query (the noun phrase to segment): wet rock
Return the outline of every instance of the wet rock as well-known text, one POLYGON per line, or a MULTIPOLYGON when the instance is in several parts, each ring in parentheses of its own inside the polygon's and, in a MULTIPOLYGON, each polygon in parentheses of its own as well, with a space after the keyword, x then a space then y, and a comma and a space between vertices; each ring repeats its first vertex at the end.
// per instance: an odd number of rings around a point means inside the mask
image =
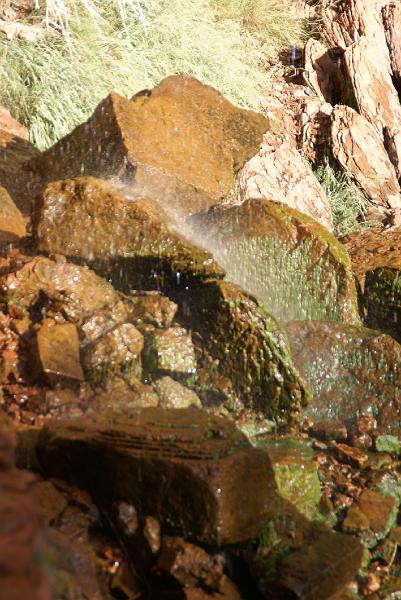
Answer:
POLYGON ((199 239, 203 245, 211 251, 216 259, 226 271, 228 279, 257 295, 266 309, 280 320, 305 319, 354 322, 359 320, 355 287, 350 260, 344 247, 334 236, 315 221, 293 209, 268 200, 250 199, 240 206, 220 207, 205 214, 191 218, 190 222, 194 232, 194 239, 199 239))
POLYGON ((250 159, 237 175, 236 182, 233 195, 237 203, 256 198, 272 200, 287 205, 312 218, 331 231, 333 227, 333 219, 330 204, 321 185, 317 180, 307 162, 303 160, 296 147, 295 138, 286 133, 268 131, 264 136, 262 145, 257 155, 250 159))
POLYGON ((400 304, 401 300, 400 271, 398 268, 384 267, 371 270, 366 273, 364 297, 367 314, 367 324, 371 327, 387 333, 393 336, 397 341, 401 342, 401 313, 400 304))
POLYGON ((274 512, 275 493, 273 476, 266 452, 251 447, 246 438, 227 420, 191 410, 143 409, 126 416, 120 417, 112 413, 48 423, 40 434, 38 449, 46 473, 74 482, 88 490, 100 505, 112 504, 116 500, 124 500, 141 511, 138 516, 152 515, 159 520, 164 531, 207 543, 231 543, 251 538, 274 512))
POLYGON ((159 397, 150 385, 143 384, 139 381, 132 381, 129 386, 126 381, 119 379, 114 379, 107 382, 107 386, 106 390, 96 390, 93 397, 90 400, 90 404, 93 410, 103 410, 108 409, 125 414, 129 414, 132 408, 157 407, 159 404, 159 397))
POLYGON ((93 386, 99 386, 106 389, 108 382, 116 378, 121 378, 129 384, 133 383, 140 378, 142 373, 141 354, 143 347, 143 336, 131 323, 125 323, 118 326, 96 341, 85 348, 83 359, 83 366, 86 374, 93 386))
POLYGON ((22 266, 14 270, 10 265, 10 272, 4 274, 0 279, 0 296, 2 301, 6 303, 9 310, 18 310, 24 315, 30 314, 36 322, 42 320, 44 314, 50 316, 57 315, 63 319, 75 323, 80 324, 87 318, 107 306, 111 306, 119 301, 119 296, 112 286, 106 281, 87 268, 68 263, 62 258, 51 260, 42 256, 38 256, 32 259, 24 258, 22 266))
POLYGON ((36 488, 39 500, 41 516, 43 521, 47 524, 51 524, 64 510, 68 504, 66 497, 60 493, 52 482, 48 481, 39 481, 36 488))
POLYGON ((158 520, 151 516, 146 516, 144 519, 143 530, 143 534, 148 544, 152 554, 156 555, 160 551, 161 541, 161 533, 160 524, 158 520))
POLYGON ((275 320, 261 308, 255 299, 230 283, 215 281, 207 281, 201 286, 193 287, 184 301, 184 312, 189 313, 188 325, 200 334, 205 346, 213 357, 219 361, 218 368, 220 373, 231 380, 235 391, 246 405, 284 423, 296 418, 300 410, 308 401, 308 391, 293 366, 284 336, 275 320))
POLYGON ((359 540, 354 537, 333 531, 323 524, 308 519, 296 511, 292 505, 284 500, 276 511, 274 519, 267 524, 249 554, 245 550, 244 557, 250 564, 251 572, 258 582, 258 587, 265 598, 302 598, 313 600, 328 600, 345 587, 357 574, 362 565, 363 548, 359 540))
POLYGON ((317 465, 313 458, 313 453, 312 449, 304 444, 293 442, 282 441, 261 443, 261 446, 267 453, 270 458, 275 478, 276 485, 280 496, 292 503, 297 509, 301 513, 310 518, 316 517, 317 508, 321 498, 321 489, 317 469, 317 465))
POLYGON ((337 444, 335 447, 335 452, 337 457, 339 461, 344 463, 349 464, 359 469, 362 469, 367 466, 368 460, 368 455, 364 452, 357 448, 352 447, 345 444, 337 444))
POLYGON ((314 420, 335 418, 353 423, 365 414, 371 421, 374 414, 377 421, 378 433, 394 433, 398 430, 401 412, 400 377, 398 366, 401 356, 401 348, 394 339, 377 331, 351 325, 312 321, 287 323, 286 328, 293 354, 294 364, 310 386, 313 396, 313 401, 307 410, 314 420))
POLYGON ((202 407, 202 403, 196 393, 168 376, 165 376, 154 382, 154 387, 160 399, 160 406, 163 408, 186 408, 193 406, 200 408, 202 407))
POLYGON ((399 456, 401 449, 401 443, 400 439, 395 436, 391 435, 381 435, 376 438, 375 443, 376 450, 379 452, 386 452, 394 456, 399 456))
POLYGON ((310 431, 311 435, 323 441, 331 441, 344 442, 347 438, 347 430, 344 424, 341 420, 335 419, 323 419, 318 421, 317 421, 311 426, 310 431))
POLYGON ((170 328, 177 312, 178 306, 168 298, 156 291, 140 292, 134 291, 129 298, 131 313, 131 318, 136 325, 143 323, 152 325, 157 328, 170 328))
POLYGON ((193 245, 173 231, 170 220, 157 202, 142 196, 134 200, 129 196, 130 192, 110 182, 90 177, 81 177, 76 179, 50 183, 38 199, 33 215, 33 231, 39 250, 48 253, 58 253, 87 264, 100 274, 108 278, 118 287, 129 290, 133 288, 146 289, 183 285, 189 282, 207 277, 223 277, 223 272, 208 252, 193 245))
POLYGON ((5 413, 0 410, 0 470, 14 466, 16 441, 16 434, 13 423, 5 413))
POLYGON ((18 335, 14 329, 12 319, 7 315, 0 312, 0 384, 5 384, 13 380, 19 380, 21 373, 21 366, 19 358, 20 340, 18 335))
POLYGON ((66 385, 73 385, 84 380, 84 374, 81 366, 78 331, 75 325, 71 323, 59 324, 47 318, 41 325, 36 332, 34 343, 32 348, 33 370, 36 371, 37 377, 45 379, 52 387, 57 384, 66 385))
POLYGON ((39 508, 35 490, 36 481, 34 476, 26 471, 10 470, 11 471, 0 471, 0 581, 1 597, 7 600, 20 600, 25 597, 34 600, 50 600, 50 594, 43 570, 44 547, 39 528, 39 508))
POLYGON ((195 373, 197 365, 191 336, 183 327, 172 327, 168 329, 156 329, 148 331, 145 335, 145 344, 143 356, 143 362, 144 370, 149 373, 154 377, 159 375, 187 376, 195 373))
POLYGON ((18 240, 26 235, 25 223, 22 215, 5 189, 0 186, 0 247, 3 247, 8 244, 13 242, 17 242, 18 240))
POLYGON ((395 499, 369 489, 365 489, 350 509, 348 509, 347 516, 343 526, 344 530, 349 531, 355 531, 370 530, 378 541, 383 539, 396 523, 397 511, 397 507, 395 499))
POLYGON ((260 114, 234 107, 215 90, 190 77, 173 76, 165 79, 147 95, 136 95, 131 101, 113 93, 100 103, 88 121, 80 126, 38 158, 37 163, 44 176, 50 181, 87 175, 104 178, 117 177, 130 184, 133 194, 157 198, 165 209, 170 209, 183 215, 205 210, 228 193, 234 182, 234 175, 258 150, 263 134, 269 127, 269 121, 260 114))

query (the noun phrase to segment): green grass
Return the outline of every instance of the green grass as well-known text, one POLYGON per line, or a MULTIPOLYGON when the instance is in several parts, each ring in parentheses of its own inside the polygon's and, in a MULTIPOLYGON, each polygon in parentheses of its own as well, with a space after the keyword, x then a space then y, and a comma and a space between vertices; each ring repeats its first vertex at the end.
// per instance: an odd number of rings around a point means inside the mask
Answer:
POLYGON ((352 232, 365 230, 376 223, 371 222, 367 222, 365 217, 369 204, 367 200, 354 184, 350 183, 349 176, 344 172, 334 170, 328 163, 315 169, 315 174, 322 186, 324 190, 332 208, 335 232, 337 236, 345 235, 352 232))
POLYGON ((180 73, 194 76, 218 89, 233 102, 246 107, 256 107, 269 79, 265 65, 267 59, 300 37, 295 34, 300 27, 300 20, 294 13, 288 0, 210 0, 210 4, 204 0, 66 0, 42 0, 30 19, 33 24, 43 23, 55 35, 36 43, 0 39, 0 104, 9 108, 13 115, 28 127, 33 142, 41 149, 46 148, 88 118, 96 105, 112 90, 129 97, 143 88, 151 88, 168 75, 180 73))

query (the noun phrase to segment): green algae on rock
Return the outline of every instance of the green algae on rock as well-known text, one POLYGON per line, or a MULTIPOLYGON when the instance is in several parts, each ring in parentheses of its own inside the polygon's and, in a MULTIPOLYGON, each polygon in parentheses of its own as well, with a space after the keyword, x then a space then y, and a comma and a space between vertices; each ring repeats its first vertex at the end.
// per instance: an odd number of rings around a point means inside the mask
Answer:
POLYGON ((76 179, 50 183, 37 200, 33 213, 33 233, 40 251, 64 255, 74 261, 86 263, 101 275, 106 277, 117 287, 127 290, 135 288, 141 289, 166 288, 170 286, 182 285, 207 277, 222 277, 224 273, 208 252, 193 245, 175 232, 169 219, 157 202, 141 197, 132 200, 127 189, 112 183, 91 177, 80 177, 76 179))
POLYGON ((359 321, 356 290, 350 260, 344 247, 332 234, 312 219, 287 206, 263 199, 251 199, 238 206, 218 207, 205 214, 196 215, 188 220, 194 232, 194 239, 210 250, 225 270, 228 279, 257 295, 265 308, 281 321, 296 319, 326 320, 355 323, 359 321))
POLYGON ((362 415, 371 415, 376 418, 380 432, 397 434, 401 425, 401 374, 399 368, 401 357, 401 346, 391 337, 374 330, 352 325, 337 323, 310 321, 286 323, 286 330, 289 337, 294 363, 311 388, 313 399, 307 411, 314 419, 336 418, 353 422, 362 415))
POLYGON ((247 406, 264 413, 268 418, 272 418, 281 424, 290 422, 297 417, 301 409, 308 401, 308 392, 303 381, 294 368, 284 335, 275 319, 271 316, 258 304, 257 300, 233 284, 214 280, 210 280, 189 289, 183 300, 183 312, 190 327, 199 333, 209 353, 219 361, 218 371, 231 380, 235 391, 247 406))
POLYGON ((183 377, 191 375, 195 373, 197 367, 193 343, 190 334, 182 327, 175 326, 167 329, 161 329, 149 328, 144 332, 145 342, 143 357, 144 369, 147 375, 152 377, 156 377, 164 375, 170 375, 178 377, 183 377))
POLYGON ((367 271, 365 281, 364 300, 367 313, 367 324, 371 327, 392 335, 397 341, 401 343, 401 264, 400 268, 392 267, 383 267, 367 271))
POLYGON ((88 175, 104 178, 118 177, 131 185, 132 189, 159 200, 164 209, 171 209, 183 215, 206 210, 219 199, 227 195, 234 182, 234 175, 258 150, 264 133, 269 127, 269 120, 261 114, 235 107, 216 90, 190 77, 174 76, 165 79, 148 94, 137 94, 131 101, 113 92, 99 104, 90 119, 41 155, 35 163, 48 181, 88 175))

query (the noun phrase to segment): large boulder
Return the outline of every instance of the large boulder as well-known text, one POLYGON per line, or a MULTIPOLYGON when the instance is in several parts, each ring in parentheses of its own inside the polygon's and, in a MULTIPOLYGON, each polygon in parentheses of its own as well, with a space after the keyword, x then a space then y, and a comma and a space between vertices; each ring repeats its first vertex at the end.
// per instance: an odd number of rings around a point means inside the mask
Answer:
POLYGON ((120 417, 114 412, 75 419, 49 422, 40 434, 38 450, 42 463, 48 475, 74 482, 89 491, 100 506, 107 506, 118 500, 127 502, 137 508, 139 517, 151 515, 159 519, 164 531, 205 543, 233 543, 252 538, 274 513, 276 496, 270 462, 265 452, 251 447, 246 437, 238 431, 230 421, 190 409, 142 409, 120 417))
POLYGON ((129 188, 119 188, 113 183, 90 177, 51 183, 38 198, 33 215, 33 231, 40 251, 52 253, 58 253, 90 265, 101 274, 107 276, 114 284, 127 289, 135 288, 146 289, 187 283, 200 278, 223 276, 223 272, 208 252, 194 246, 175 232, 169 219, 158 203, 145 198, 132 199, 129 188))
POLYGON ((317 180, 310 167, 298 152, 294 138, 286 133, 268 131, 265 135, 259 152, 247 162, 237 175, 233 195, 236 202, 244 202, 245 200, 258 198, 271 200, 285 204, 309 216, 331 231, 333 230, 333 218, 330 204, 321 185, 317 180))
POLYGON ((205 348, 216 359, 220 373, 231 380, 235 391, 241 398, 247 407, 260 411, 281 424, 287 423, 297 418, 300 410, 308 401, 308 392, 304 383, 294 368, 284 334, 275 319, 262 308, 254 298, 231 283, 210 280, 190 289, 183 301, 183 312, 187 319, 188 325, 199 334, 205 348))
POLYGON ((401 357, 401 347, 393 338, 376 331, 357 326, 335 323, 306 321, 287 323, 286 328, 292 350, 294 363, 311 387, 313 399, 306 412, 314 419, 339 419, 350 423, 354 422, 362 415, 374 415, 377 421, 379 431, 398 434, 401 420, 401 379, 399 368, 401 357))
POLYGON ((190 77, 174 76, 165 79, 151 91, 140 93, 130 100, 113 93, 100 103, 89 120, 40 156, 36 163, 47 181, 90 175, 105 178, 116 177, 130 183, 132 193, 159 199, 164 208, 187 214, 206 209, 228 193, 234 182, 234 175, 250 157, 257 153, 263 135, 270 125, 263 115, 235 107, 218 92, 190 77))
POLYGON ((255 199, 238 206, 216 208, 190 219, 195 238, 210 250, 226 271, 228 279, 257 295, 264 307, 280 320, 309 319, 354 322, 358 321, 357 296, 349 257, 344 247, 332 234, 315 221, 291 208, 268 200, 255 199))

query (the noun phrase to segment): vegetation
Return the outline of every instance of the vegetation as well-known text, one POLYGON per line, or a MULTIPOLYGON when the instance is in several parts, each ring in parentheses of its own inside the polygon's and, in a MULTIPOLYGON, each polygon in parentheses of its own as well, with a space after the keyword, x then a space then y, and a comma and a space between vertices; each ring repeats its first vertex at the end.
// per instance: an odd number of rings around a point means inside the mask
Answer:
POLYGON ((32 24, 42 24, 48 34, 35 42, 0 39, 0 104, 10 108, 14 116, 29 128, 32 141, 41 149, 46 148, 87 118, 99 101, 113 90, 129 97, 143 88, 153 87, 165 76, 175 73, 192 75, 215 87, 238 105, 256 107, 263 90, 268 84, 267 62, 279 51, 298 41, 301 24, 291 5, 291 0, 208 0, 116 0, 39 0, 38 7, 28 20, 32 24))
POLYGON ((332 210, 336 235, 345 235, 351 232, 361 231, 375 224, 371 221, 367 222, 365 217, 368 207, 368 201, 358 189, 358 188, 350 182, 349 177, 346 172, 334 170, 328 163, 316 169, 315 174, 322 186, 329 200, 332 210))

